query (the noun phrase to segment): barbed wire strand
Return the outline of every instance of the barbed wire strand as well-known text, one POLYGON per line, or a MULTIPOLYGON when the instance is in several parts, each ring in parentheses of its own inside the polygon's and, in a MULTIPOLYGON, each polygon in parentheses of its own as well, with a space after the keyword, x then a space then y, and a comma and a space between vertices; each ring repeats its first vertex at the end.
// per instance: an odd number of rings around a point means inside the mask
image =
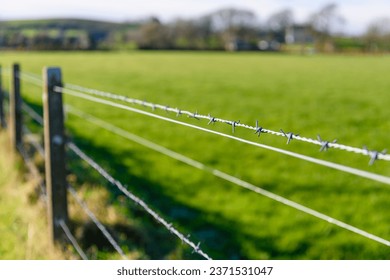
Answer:
MULTIPOLYGON (((23 129, 25 133, 28 137, 25 139, 30 143, 31 143, 36 150, 43 158, 45 157, 44 148, 34 136, 34 135, 27 126, 24 126, 23 129)), ((24 102, 22 104, 22 110, 35 121, 42 126, 43 126, 43 118, 28 105, 24 102)))
MULTIPOLYGON (((280 132, 275 131, 259 126, 258 121, 256 121, 256 126, 252 126, 235 121, 218 118, 210 115, 204 115, 188 111, 189 110, 183 110, 165 105, 157 104, 108 92, 98 90, 84 87, 77 85, 66 83, 64 88, 67 88, 98 96, 128 103, 134 105, 138 105, 151 108, 152 110, 159 109, 168 112, 174 113, 178 116, 182 115, 186 115, 191 118, 198 119, 204 119, 208 121, 208 124, 213 123, 224 123, 232 126, 232 132, 235 133, 235 128, 240 127, 254 131, 259 136, 264 133, 287 138, 287 145, 293 140, 302 141, 308 143, 321 146, 320 151, 325 151, 331 148, 342 150, 349 152, 365 155, 370 157, 370 161, 369 164, 371 165, 377 160, 381 160, 390 161, 390 155, 386 155, 386 149, 381 152, 369 150, 365 147, 359 148, 337 143, 337 141, 328 141, 322 140, 318 134, 317 140, 300 136, 291 132, 285 133, 281 128, 280 132)), ((42 80, 39 75, 34 74, 32 73, 24 72, 19 76, 25 80, 40 86, 42 85, 42 80)))
MULTIPOLYGON (((184 163, 188 165, 207 172, 217 177, 264 196, 312 216, 325 221, 369 239, 390 247, 390 241, 387 240, 348 224, 317 211, 266 190, 240 179, 221 171, 205 165, 202 163, 152 142, 110 124, 89 114, 80 111, 69 105, 65 108, 69 113, 73 114, 87 121, 131 141, 132 141, 184 163)), ((98 165, 91 160, 87 158, 93 165, 98 165)))
POLYGON ((38 181, 38 188, 39 186, 41 192, 41 196, 44 202, 47 204, 47 199, 46 188, 44 184, 44 181, 37 167, 34 163, 31 158, 28 154, 26 150, 22 147, 18 149, 31 175, 37 179, 38 181))
POLYGON ((68 227, 63 220, 59 220, 58 223, 62 229, 66 236, 78 253, 83 260, 88 260, 88 258, 79 245, 77 241, 70 231, 68 227))
POLYGON ((28 103, 23 102, 22 105, 22 110, 24 110, 27 115, 28 115, 37 123, 42 126, 44 125, 43 117, 36 112, 32 107, 27 104, 28 103))
MULTIPOLYGON (((42 158, 45 158, 44 148, 34 136, 33 134, 26 125, 25 126, 24 124, 23 129, 25 136, 25 140, 32 145, 42 158)), ((43 118, 37 113, 28 105, 24 102, 22 104, 22 110, 34 120, 39 124, 43 126, 43 118)), ((28 164, 26 160, 25 159, 26 165, 32 165, 35 170, 34 174, 39 174, 39 176, 40 180, 39 185, 41 192, 41 196, 42 196, 45 203, 47 203, 47 199, 46 188, 43 182, 42 176, 40 174, 36 165, 32 162, 31 158, 28 164)), ((29 166, 30 174, 32 171, 31 166, 30 168, 29 166)), ((27 157, 27 154, 23 155, 27 157)))
POLYGON ((62 90, 63 93, 74 96, 97 103, 98 103, 125 110, 130 111, 148 116, 173 123, 192 128, 238 141, 247 144, 270 150, 296 158, 313 163, 344 172, 379 182, 390 185, 390 178, 385 176, 366 171, 319 159, 300 154, 282 149, 251 141, 231 135, 208 129, 162 116, 158 115, 131 107, 88 95, 71 90, 57 87, 55 90, 62 90))
POLYGON ((240 127, 254 131, 259 137, 261 133, 264 133, 288 138, 288 144, 292 139, 321 146, 321 151, 331 148, 347 151, 372 157, 372 158, 390 161, 390 155, 387 155, 383 152, 370 151, 365 148, 362 149, 341 144, 336 143, 336 141, 331 142, 322 140, 318 135, 318 140, 300 136, 290 132, 286 133, 282 130, 279 132, 275 131, 259 126, 258 121, 256 121, 256 126, 253 126, 241 123, 238 121, 227 120, 211 116, 212 115, 204 115, 176 108, 172 108, 168 106, 144 101, 94 89, 87 88, 80 86, 66 83, 64 88, 75 90, 101 97, 107 98, 132 104, 140 105, 144 107, 148 107, 153 110, 158 109, 168 112, 172 112, 178 116, 182 115, 186 115, 191 118, 207 120, 209 124, 212 123, 224 123, 232 126, 232 132, 234 133, 236 128, 240 127))
POLYGON ((88 207, 86 203, 81 199, 77 193, 77 191, 70 185, 68 185, 68 191, 83 210, 90 218, 95 224, 103 234, 113 247, 124 260, 127 260, 128 258, 118 244, 107 230, 105 226, 100 222, 94 214, 88 207))
POLYGON ((23 131, 25 135, 25 138, 26 142, 30 143, 35 149, 42 158, 45 158, 44 148, 43 147, 36 138, 34 134, 25 126, 23 126, 23 131))
POLYGON ((167 228, 169 232, 170 232, 176 236, 182 241, 191 247, 195 252, 203 257, 208 260, 212 260, 209 256, 200 249, 200 244, 196 245, 181 233, 169 223, 160 216, 153 210, 142 200, 129 191, 122 183, 115 179, 104 169, 97 163, 88 156, 83 152, 73 143, 68 143, 68 148, 86 162, 92 167, 108 181, 115 186, 120 190, 129 198, 134 202, 141 207, 157 221, 167 228))

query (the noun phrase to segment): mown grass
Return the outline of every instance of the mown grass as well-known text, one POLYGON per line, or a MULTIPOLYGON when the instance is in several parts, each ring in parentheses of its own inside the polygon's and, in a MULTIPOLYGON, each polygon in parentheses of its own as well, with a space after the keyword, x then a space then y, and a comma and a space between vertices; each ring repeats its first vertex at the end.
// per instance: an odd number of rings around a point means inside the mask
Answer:
MULTIPOLYGON (((390 125, 389 96, 390 82, 386 75, 390 70, 390 56, 295 56, 249 53, 230 54, 220 53, 133 52, 129 53, 2 53, 0 57, 2 67, 13 62, 21 62, 22 70, 39 73, 44 65, 56 65, 62 68, 64 81, 180 108, 255 125, 256 118, 266 128, 277 130, 282 129, 313 138, 318 134, 329 141, 337 138, 340 143, 379 150, 388 147, 390 125)), ((101 164, 185 233, 190 233, 193 240, 202 242, 202 248, 215 258, 239 259, 389 259, 389 248, 248 191, 161 155, 92 125, 70 114, 67 120, 67 128, 79 144, 101 164)), ((66 96, 67 103, 168 148, 331 216, 386 239, 390 238, 388 202, 390 197, 388 186, 363 179, 201 132, 66 96)), ((141 234, 144 247, 141 258, 193 258, 192 253, 173 238, 164 247, 162 240, 168 238, 163 229, 149 221, 117 191, 107 186, 111 194, 106 203, 115 205, 135 223, 136 233, 126 234, 127 239, 141 234), (154 248, 159 243, 163 249, 154 248), (153 236, 155 230, 162 233, 153 236)), ((293 141, 289 146, 285 145, 286 139, 263 135, 258 139, 250 132, 238 129, 235 135, 263 143, 382 174, 389 176, 388 162, 378 162, 372 167, 367 166, 369 158, 340 151, 318 152, 318 147, 293 141)), ((26 99, 39 107, 41 103, 40 90, 23 83, 23 93, 26 99)), ((84 180, 97 176, 76 164, 72 169, 84 180)), ((231 134, 231 127, 217 123, 211 128, 231 134)), ((204 122, 180 117, 181 120, 206 126, 204 122)))

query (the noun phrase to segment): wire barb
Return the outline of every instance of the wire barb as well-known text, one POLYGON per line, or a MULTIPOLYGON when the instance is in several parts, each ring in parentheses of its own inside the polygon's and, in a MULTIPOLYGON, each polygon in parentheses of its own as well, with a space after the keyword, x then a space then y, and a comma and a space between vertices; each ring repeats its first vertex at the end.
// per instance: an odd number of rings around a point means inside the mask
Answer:
POLYGON ((213 124, 217 122, 215 117, 212 117, 209 113, 208 116, 209 120, 208 125, 213 124))
POLYGON ((198 116, 198 112, 197 111, 194 113, 189 115, 190 118, 193 118, 197 120, 200 120, 198 116))
POLYGON ((86 203, 81 199, 77 193, 77 191, 70 185, 68 185, 68 191, 83 210, 90 218, 95 224, 102 233, 111 244, 113 247, 119 254, 124 260, 127 260, 128 258, 118 244, 107 230, 105 226, 100 222, 94 214, 88 207, 86 203))
POLYGON ((384 156, 386 155, 387 151, 387 149, 384 149, 384 150, 380 152, 375 150, 367 150, 369 149, 365 146, 363 146, 363 148, 366 152, 366 153, 370 158, 369 165, 371 166, 378 160, 381 155, 384 156))
POLYGON ((236 126, 240 123, 240 119, 239 121, 231 121, 227 123, 230 124, 232 127, 232 132, 234 135, 235 131, 236 126))
POLYGON ((298 134, 293 135, 295 134, 291 132, 285 133, 281 128, 280 130, 282 133, 287 139, 287 144, 288 144, 292 141, 290 140, 296 139, 294 138, 300 135, 298 134))
POLYGON ((334 145, 337 141, 337 139, 336 139, 331 142, 322 140, 323 139, 319 136, 321 135, 317 135, 317 138, 318 140, 321 144, 320 152, 325 151, 326 151, 330 148, 330 144, 333 143, 334 145))
POLYGON ((260 127, 257 119, 256 121, 256 125, 255 129, 256 127, 255 134, 259 135, 257 136, 260 137, 261 133, 264 132, 263 129, 263 127, 260 127))

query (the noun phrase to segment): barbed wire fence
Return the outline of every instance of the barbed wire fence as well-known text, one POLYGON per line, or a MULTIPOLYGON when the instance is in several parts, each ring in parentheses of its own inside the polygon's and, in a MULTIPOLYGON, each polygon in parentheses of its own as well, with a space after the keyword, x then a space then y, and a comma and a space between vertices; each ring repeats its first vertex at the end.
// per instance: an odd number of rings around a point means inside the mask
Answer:
MULTIPOLYGON (((76 190, 70 185, 68 185, 68 191, 77 203, 93 222, 103 234, 113 247, 124 260, 128 258, 118 244, 107 230, 105 226, 100 222, 96 216, 88 207, 85 201, 78 195, 76 190)), ((87 260, 88 258, 85 253, 77 242, 76 238, 74 237, 64 221, 61 221, 61 227, 70 242, 83 260, 87 260)), ((31 136, 33 135, 31 131, 26 127, 24 128, 27 142, 32 144, 35 149, 42 158, 45 158, 44 149, 37 139, 31 136)), ((23 102, 22 107, 25 113, 38 124, 43 127, 43 118, 37 113, 29 106, 23 102)), ((38 177, 39 172, 35 165, 25 152, 22 155, 31 173, 33 173, 38 177)), ((47 199, 46 194, 45 187, 42 183, 43 180, 41 179, 40 187, 47 204, 47 199)), ((78 147, 73 144, 76 149, 78 147)))
MULTIPOLYGON (((231 135, 223 133, 185 122, 159 115, 153 112, 157 110, 173 113, 177 116, 184 115, 196 120, 206 120, 208 124, 221 123, 231 126, 233 135, 237 128, 252 130, 259 138, 262 133, 286 138, 288 145, 292 140, 296 140, 315 145, 320 147, 320 151, 325 151, 331 148, 359 154, 370 157, 370 166, 377 160, 390 161, 390 155, 387 155, 385 149, 381 152, 339 144, 335 141, 323 141, 319 135, 317 140, 300 136, 291 132, 285 133, 282 129, 278 132, 261 127, 257 120, 255 126, 240 123, 240 121, 230 121, 207 115, 202 115, 197 112, 193 113, 189 111, 144 101, 115 94, 66 83, 62 85, 53 87, 53 91, 123 110, 129 111, 210 133, 283 154, 365 178, 390 185, 390 178, 385 176, 310 157, 289 151, 251 141, 231 135), (118 102, 139 106, 152 109, 153 113, 125 105, 118 102)), ((69 113, 77 116, 101 128, 144 146, 150 149, 187 164, 193 167, 212 174, 217 177, 264 196, 300 211, 387 246, 390 246, 390 241, 353 226, 261 188, 221 171, 205 165, 200 162, 178 153, 117 127, 110 123, 77 109, 67 104, 65 110, 69 113)), ((109 182, 114 185, 130 199, 138 205, 186 244, 193 248, 194 252, 207 259, 212 259, 200 249, 200 243, 196 245, 155 212, 143 201, 128 191, 124 185, 114 178, 102 167, 73 143, 69 142, 67 147, 105 178, 109 182)), ((81 199, 74 188, 68 185, 68 191, 76 200, 83 209, 104 234, 104 227, 81 199)), ((42 80, 39 75, 20 71, 19 77, 24 81, 42 88, 42 80)), ((24 111, 34 120, 41 125, 44 123, 42 117, 27 105, 23 104, 24 111)), ((112 237, 105 234, 106 237, 121 256, 125 258, 126 256, 112 237)), ((37 149, 41 154, 44 149, 37 149)))

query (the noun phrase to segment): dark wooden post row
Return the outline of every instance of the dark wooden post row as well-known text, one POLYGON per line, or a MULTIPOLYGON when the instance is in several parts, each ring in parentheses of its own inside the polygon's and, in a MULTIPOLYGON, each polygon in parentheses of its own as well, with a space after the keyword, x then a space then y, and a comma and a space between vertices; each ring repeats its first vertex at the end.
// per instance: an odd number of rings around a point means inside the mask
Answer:
POLYGON ((46 184, 48 200, 48 214, 49 234, 52 241, 54 243, 63 241, 63 232, 60 226, 61 221, 67 223, 68 219, 67 200, 66 169, 65 171, 65 146, 64 119, 62 97, 62 93, 58 92, 54 90, 56 86, 62 86, 61 76, 61 72, 60 68, 43 68, 43 95, 44 117, 44 131, 45 153, 45 168, 46 184))
POLYGON ((4 111, 4 94, 2 86, 2 69, 0 64, 0 128, 6 128, 5 114, 4 111))
POLYGON ((10 109, 10 124, 11 140, 11 144, 14 150, 18 150, 22 144, 22 111, 21 107, 22 105, 22 101, 20 91, 20 80, 19 76, 20 70, 19 64, 13 64, 11 71, 10 95, 10 101, 9 99, 10 109))

